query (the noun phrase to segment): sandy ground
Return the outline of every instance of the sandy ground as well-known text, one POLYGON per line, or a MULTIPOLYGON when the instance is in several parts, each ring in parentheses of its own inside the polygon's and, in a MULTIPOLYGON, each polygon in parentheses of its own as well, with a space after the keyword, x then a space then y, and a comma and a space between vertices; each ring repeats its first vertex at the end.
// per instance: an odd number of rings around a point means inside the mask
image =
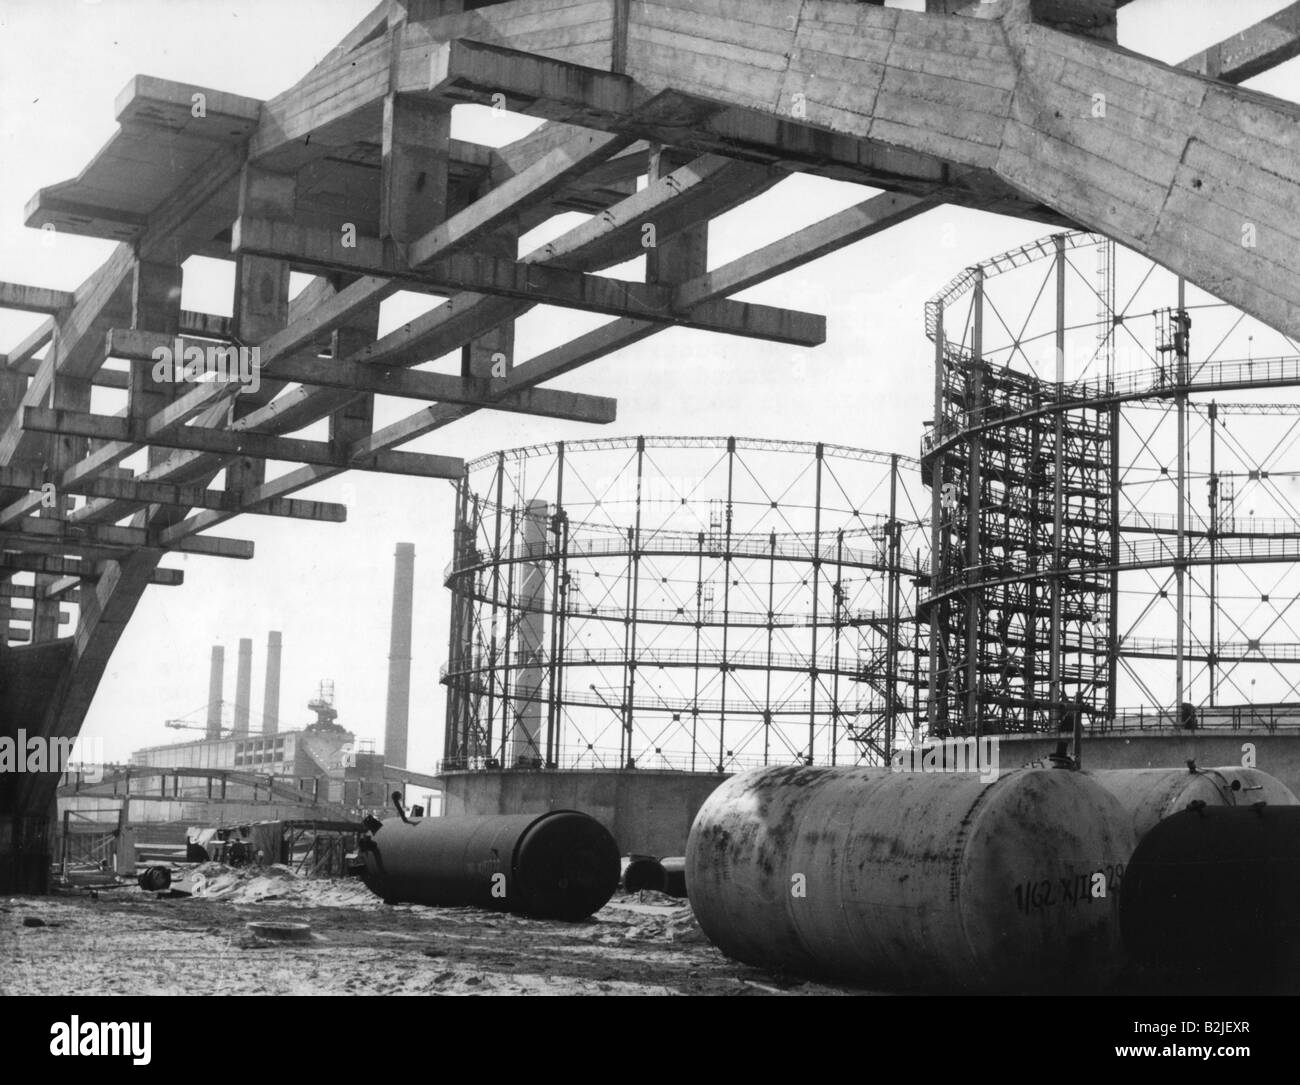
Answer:
POLYGON ((850 993, 844 989, 790 980, 728 961, 704 938, 687 904, 653 892, 616 897, 589 921, 575 924, 533 920, 475 909, 385 905, 357 881, 296 878, 286 871, 238 874, 211 864, 205 897, 162 899, 135 886, 101 891, 64 890, 47 897, 0 898, 0 995, 216 994, 588 994, 786 995, 850 993), (309 923, 310 942, 270 942, 252 933, 248 923, 309 923))

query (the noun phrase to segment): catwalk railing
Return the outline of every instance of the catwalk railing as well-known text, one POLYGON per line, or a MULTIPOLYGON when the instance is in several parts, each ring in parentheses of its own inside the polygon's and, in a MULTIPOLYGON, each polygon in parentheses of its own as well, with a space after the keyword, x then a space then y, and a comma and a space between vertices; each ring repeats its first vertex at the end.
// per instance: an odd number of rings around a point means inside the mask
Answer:
POLYGON ((439 676, 443 679, 495 670, 536 670, 552 665, 569 668, 574 667, 631 663, 638 668, 647 669, 668 666, 692 668, 702 666, 730 670, 777 670, 846 677, 864 681, 881 680, 878 668, 862 666, 846 651, 837 665, 832 655, 819 656, 761 651, 723 651, 712 649, 644 649, 630 662, 627 652, 618 648, 597 649, 569 648, 562 660, 544 661, 514 658, 507 665, 504 660, 490 661, 485 659, 441 666, 439 676))
POLYGON ((1092 734, 1141 732, 1146 733, 1177 733, 1250 731, 1283 732, 1300 731, 1300 705, 1293 703, 1207 707, 1198 708, 1194 728, 1186 727, 1180 710, 1145 706, 1118 710, 1114 720, 1094 719, 1085 721, 1085 730, 1092 734))
POLYGON ((534 772, 580 770, 698 772, 711 770, 728 774, 748 769, 781 764, 806 765, 806 758, 797 752, 764 760, 763 756, 728 754, 720 768, 716 762, 717 750, 706 751, 703 746, 696 746, 693 767, 690 749, 658 752, 652 749, 633 756, 629 764, 617 748, 591 745, 573 744, 561 747, 557 760, 551 764, 545 764, 540 757, 527 758, 523 764, 502 765, 497 758, 484 755, 443 759, 438 762, 437 772, 489 771, 534 772))
MULTIPOLYGON (((786 716, 801 717, 805 724, 811 711, 828 712, 826 700, 813 701, 806 699, 775 699, 770 703, 725 703, 719 698, 677 696, 666 696, 655 690, 637 698, 633 711, 654 714, 719 716, 725 707, 727 716, 779 717, 786 716)), ((604 692, 584 690, 565 690, 564 705, 604 708, 612 713, 623 712, 621 688, 605 687, 604 692)), ((881 712, 883 697, 870 688, 864 691, 859 687, 858 692, 867 695, 867 699, 841 697, 838 703, 840 717, 849 720, 881 712)), ((478 696, 486 697, 489 691, 488 685, 468 674, 453 674, 450 679, 458 688, 478 696)), ((502 697, 509 691, 511 704, 546 704, 545 697, 531 696, 521 692, 496 689, 495 696, 502 697)))
POLYGON ((1011 412, 998 404, 964 411, 964 421, 950 416, 942 420, 937 433, 932 428, 923 435, 921 443, 922 460, 965 437, 991 428, 1025 420, 1050 411, 1097 406, 1122 400, 1208 391, 1242 389, 1255 387, 1300 385, 1300 356, 1206 362, 1188 368, 1188 380, 1179 382, 1173 365, 1135 370, 1105 378, 1067 382, 1040 381, 1031 408, 1011 412))
MULTIPOLYGON (((810 539, 793 544, 777 541, 774 546, 768 536, 742 535, 723 536, 706 533, 702 542, 696 534, 669 535, 661 533, 632 542, 625 537, 608 539, 570 539, 566 547, 558 548, 550 542, 517 544, 513 550, 494 553, 475 550, 471 557, 463 555, 449 563, 444 570, 444 580, 496 564, 531 562, 588 557, 667 555, 702 554, 706 556, 819 562, 869 570, 888 569, 888 544, 866 552, 839 544, 832 533, 825 534, 819 546, 810 539)), ((919 554, 908 554, 901 562, 900 573, 909 576, 919 575, 922 560, 919 554)))
POLYGON ((956 570, 940 577, 927 602, 932 601, 953 592, 1042 577, 1071 577, 1100 572, 1186 565, 1263 563, 1300 561, 1300 538, 1236 535, 1215 540, 1194 536, 1185 537, 1181 552, 1175 540, 1162 538, 1139 541, 1120 538, 1118 560, 1086 565, 1068 563, 1054 569, 1050 554, 956 570))

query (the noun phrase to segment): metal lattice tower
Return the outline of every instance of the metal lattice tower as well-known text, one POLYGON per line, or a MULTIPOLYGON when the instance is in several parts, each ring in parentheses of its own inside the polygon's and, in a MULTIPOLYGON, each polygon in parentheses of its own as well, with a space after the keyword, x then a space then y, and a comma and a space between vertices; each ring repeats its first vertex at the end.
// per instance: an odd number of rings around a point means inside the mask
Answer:
POLYGON ((721 772, 759 763, 880 763, 897 740, 910 744, 915 718, 914 583, 926 537, 916 460, 836 446, 730 438, 646 437, 561 443, 498 453, 473 462, 459 491, 456 556, 446 580, 453 591, 451 658, 443 673, 449 696, 445 758, 448 766, 660 767, 721 772))
POLYGON ((934 735, 1033 732, 1124 726, 1128 719, 1249 716, 1255 705, 1296 701, 1300 649, 1291 611, 1300 583, 1295 569, 1300 503, 1283 480, 1297 477, 1298 409, 1290 404, 1240 402, 1249 390, 1300 385, 1300 351, 1294 342, 1146 260, 1092 234, 1058 234, 994 258, 964 272, 926 307, 927 329, 935 343, 937 425, 925 436, 923 467, 935 512, 929 589, 920 608, 929 632, 929 727, 934 735))

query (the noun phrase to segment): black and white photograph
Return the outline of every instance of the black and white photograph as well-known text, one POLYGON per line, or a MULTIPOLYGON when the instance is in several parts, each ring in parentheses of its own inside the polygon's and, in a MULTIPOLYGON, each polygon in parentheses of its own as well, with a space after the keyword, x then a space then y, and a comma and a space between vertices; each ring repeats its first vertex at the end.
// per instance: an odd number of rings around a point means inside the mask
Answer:
MULTIPOLYGON (((419 996, 549 997, 552 1035, 591 1012, 623 1023, 622 1073, 685 1056, 683 1026, 716 1007, 760 1041, 770 1019, 854 1034, 864 995, 881 1030, 1027 1014, 1089 1067, 1166 1059, 1240 1063, 1288 1038, 1268 1022, 1300 980, 1300 2, 1242 0, 0 0, 0 998, 34 1059, 76 1056, 175 1073, 212 1023, 246 1054, 278 1050, 324 1006, 352 1031, 419 996), (678 998, 625 1012, 607 997, 678 998)), ((442 1043, 471 1020, 433 1010, 442 1043)), ((965 1058, 936 1040, 923 1061, 965 1058)))

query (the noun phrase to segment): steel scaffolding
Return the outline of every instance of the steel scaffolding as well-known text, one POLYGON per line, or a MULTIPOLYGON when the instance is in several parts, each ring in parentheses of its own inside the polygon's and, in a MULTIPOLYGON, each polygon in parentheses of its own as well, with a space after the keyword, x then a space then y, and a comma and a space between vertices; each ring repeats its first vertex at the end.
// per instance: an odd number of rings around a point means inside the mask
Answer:
POLYGON ((830 445, 729 438, 641 437, 552 444, 500 452, 470 463, 458 489, 455 557, 445 576, 453 597, 450 655, 441 677, 449 692, 443 767, 601 767, 725 771, 766 763, 881 763, 897 742, 911 742, 917 707, 915 591, 927 538, 916 459, 830 445))
POLYGON ((926 329, 935 346, 935 414, 922 441, 923 482, 931 488, 932 557, 919 613, 927 632, 927 727, 932 735, 1061 731, 1106 727, 1136 711, 1170 707, 1188 726, 1232 709, 1223 696, 1231 688, 1239 705, 1295 701, 1300 685, 1290 609, 1300 595, 1300 510, 1281 480, 1295 478, 1300 429, 1294 404, 1233 402, 1243 390, 1300 385, 1300 350, 1293 341, 1096 234, 1056 234, 968 269, 926 305, 926 329))

